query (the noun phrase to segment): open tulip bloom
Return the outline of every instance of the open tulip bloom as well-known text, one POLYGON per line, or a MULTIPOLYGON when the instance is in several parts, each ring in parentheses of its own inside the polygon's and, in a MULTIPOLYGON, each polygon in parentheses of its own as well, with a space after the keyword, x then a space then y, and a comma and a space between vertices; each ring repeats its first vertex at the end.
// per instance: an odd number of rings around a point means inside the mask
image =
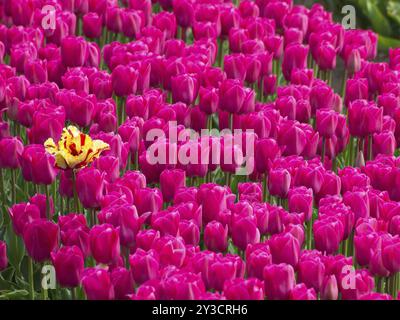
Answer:
POLYGON ((332 14, 316 3, 311 7, 296 5, 290 0, 199 1, 195 0, 67 1, 51 1, 51 15, 44 17, 43 1, 15 0, 0 7, 0 299, 179 300, 278 300, 397 300, 400 289, 400 48, 391 48, 385 62, 377 62, 378 36, 370 30, 348 29, 332 20, 332 14), (44 286, 43 275, 51 279, 44 286))

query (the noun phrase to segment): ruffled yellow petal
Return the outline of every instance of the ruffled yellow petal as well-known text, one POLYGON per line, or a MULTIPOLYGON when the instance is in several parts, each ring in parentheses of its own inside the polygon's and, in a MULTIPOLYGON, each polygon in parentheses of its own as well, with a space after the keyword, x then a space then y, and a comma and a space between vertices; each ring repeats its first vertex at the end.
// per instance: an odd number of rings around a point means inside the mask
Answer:
POLYGON ((44 144, 48 153, 55 155, 57 166, 62 169, 71 168, 80 168, 85 166, 89 163, 98 158, 101 152, 110 148, 108 144, 100 140, 92 140, 90 136, 82 133, 74 126, 69 126, 64 128, 60 139, 56 145, 50 137, 44 144))
POLYGON ((57 150, 57 147, 53 139, 52 138, 48 138, 44 143, 45 150, 49 153, 53 155, 56 154, 57 150))

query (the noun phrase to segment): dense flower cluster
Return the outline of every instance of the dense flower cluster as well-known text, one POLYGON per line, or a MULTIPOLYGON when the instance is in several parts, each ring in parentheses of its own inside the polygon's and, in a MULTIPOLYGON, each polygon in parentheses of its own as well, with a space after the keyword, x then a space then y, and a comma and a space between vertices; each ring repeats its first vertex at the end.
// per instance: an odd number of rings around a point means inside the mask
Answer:
POLYGON ((219 0, 82 0, 78 1, 4 0, 0 5, 0 164, 1 220, 0 269, 14 268, 19 277, 22 263, 29 272, 16 282, 29 282, 29 298, 116 299, 298 299, 396 299, 400 286, 400 159, 397 152, 400 144, 400 49, 391 49, 388 62, 376 62, 378 39, 372 31, 343 29, 320 4, 307 8, 287 0, 244 0, 239 3, 219 0), (47 264, 54 266, 59 289, 52 291, 36 287, 34 267, 47 264), (202 129, 232 130, 220 136, 211 134, 190 138, 193 131, 200 133, 202 129), (243 164, 238 158, 245 158, 253 169, 243 176, 235 173, 243 164), (164 150, 165 162, 153 162, 154 150, 164 150), (171 127, 187 138, 178 141, 171 136, 171 127), (147 139, 155 129, 164 134, 153 139, 147 139), (336 75, 343 73, 342 93, 336 75), (47 4, 53 8, 49 15, 41 9, 47 4), (10 239, 25 246, 9 246, 10 239), (196 157, 177 157, 195 152, 196 157))

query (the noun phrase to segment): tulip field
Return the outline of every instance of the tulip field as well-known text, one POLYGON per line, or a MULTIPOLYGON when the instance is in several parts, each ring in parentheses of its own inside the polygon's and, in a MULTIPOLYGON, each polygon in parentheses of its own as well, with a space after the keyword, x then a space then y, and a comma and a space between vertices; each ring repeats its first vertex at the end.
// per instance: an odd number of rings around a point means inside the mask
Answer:
POLYGON ((395 300, 400 294, 400 48, 383 49, 379 46, 380 36, 372 30, 347 28, 319 3, 308 6, 289 0, 1 0, 0 5, 0 300, 395 300))

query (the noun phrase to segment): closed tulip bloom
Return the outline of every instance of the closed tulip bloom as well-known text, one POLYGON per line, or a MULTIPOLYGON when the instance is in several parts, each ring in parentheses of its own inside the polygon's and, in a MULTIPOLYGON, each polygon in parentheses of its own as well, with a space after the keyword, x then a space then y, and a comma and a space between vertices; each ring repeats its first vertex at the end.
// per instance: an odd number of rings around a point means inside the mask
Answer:
POLYGON ((219 97, 218 92, 216 88, 202 87, 200 87, 199 92, 199 109, 208 115, 215 113, 217 110, 219 102, 219 97))
POLYGON ((162 288, 163 295, 163 299, 172 300, 197 300, 201 295, 205 293, 205 287, 200 275, 189 272, 182 271, 175 273, 163 280, 161 284, 162 288))
POLYGON ((312 258, 314 257, 306 258, 302 257, 298 265, 298 281, 304 283, 308 287, 312 287, 318 292, 320 291, 322 286, 325 274, 325 266, 322 260, 318 257, 312 258))
POLYGON ((71 213, 71 214, 60 216, 58 222, 60 229, 62 245, 67 246, 77 246, 81 251, 86 258, 90 253, 89 228, 88 228, 85 216, 82 214, 75 214, 71 213))
POLYGON ((328 41, 322 41, 317 50, 317 57, 316 61, 319 66, 321 70, 332 70, 336 68, 336 48, 328 41))
POLYGON ((43 83, 47 81, 48 77, 47 70, 47 61, 45 60, 34 59, 30 59, 28 60, 27 60, 24 66, 24 73, 27 79, 33 84, 43 83))
POLYGON ((180 218, 179 212, 175 210, 170 210, 172 211, 162 211, 153 213, 151 217, 151 226, 156 230, 160 231, 161 235, 169 235, 176 236, 178 233, 179 228, 180 218))
POLYGON ((33 122, 31 127, 28 132, 29 143, 42 144, 49 138, 51 138, 58 141, 62 133, 66 118, 66 113, 63 107, 44 106, 38 110, 33 114, 33 122))
POLYGON ((384 266, 383 261, 382 250, 378 249, 372 254, 369 265, 369 270, 373 276, 386 277, 390 276, 390 271, 384 266))
POLYGON ((76 186, 77 192, 79 199, 82 203, 85 208, 99 208, 101 200, 103 199, 104 179, 105 174, 99 170, 94 168, 87 167, 79 171, 77 175, 76 182, 76 186))
POLYGON ((377 133, 373 135, 373 144, 372 148, 373 152, 373 156, 375 157, 380 154, 389 155, 393 155, 395 151, 396 147, 396 140, 394 135, 393 132, 387 131, 382 131, 381 133, 377 133))
POLYGON ((68 36, 63 38, 61 42, 61 53, 62 61, 65 67, 79 67, 84 65, 86 57, 87 45, 86 41, 82 37, 68 36))
POLYGON ((287 195, 290 187, 291 181, 291 176, 289 172, 285 169, 279 169, 281 168, 277 169, 271 169, 269 173, 268 180, 268 189, 270 194, 274 196, 277 196, 281 198, 286 198, 287 195))
POLYGON ((122 65, 118 65, 112 72, 111 76, 112 84, 114 91, 117 96, 127 96, 135 93, 137 89, 138 71, 131 67, 122 65))
POLYGON ((318 220, 314 222, 313 226, 313 230, 315 245, 316 249, 328 254, 332 254, 336 252, 339 248, 340 243, 343 237, 344 230, 341 221, 333 217, 329 217, 322 220, 318 220))
POLYGON ((120 252, 120 242, 118 232, 119 231, 109 224, 103 224, 101 225, 95 225, 90 231, 90 244, 91 252, 94 258, 98 263, 109 264, 113 263, 119 258, 120 252))
POLYGON ((190 245, 196 246, 199 244, 200 238, 200 230, 197 224, 192 220, 181 220, 179 224, 179 235, 184 239, 185 243, 185 244, 190 245))
POLYGON ((159 272, 159 258, 157 253, 153 250, 145 251, 139 248, 134 254, 130 255, 129 259, 129 263, 131 267, 131 272, 135 283, 139 285, 149 280, 157 279, 159 272))
POLYGON ((399 255, 400 242, 398 238, 394 238, 393 240, 383 246, 382 251, 382 255, 383 263, 385 267, 391 274, 395 274, 395 273, 400 271, 400 253, 399 255))
POLYGON ((317 110, 316 117, 316 128, 317 130, 321 136, 327 138, 331 138, 335 133, 338 122, 338 115, 335 111, 327 110, 317 110))
MULTIPOLYGON (((29 199, 29 203, 35 205, 39 208, 41 218, 46 219, 47 217, 47 203, 46 196, 42 194, 37 194, 35 195, 29 199)), ((54 203, 52 197, 49 197, 49 207, 50 211, 49 214, 51 218, 54 214, 54 203)))
POLYGON ((89 38, 98 38, 101 36, 102 32, 102 19, 97 13, 93 12, 88 12, 90 13, 85 14, 82 19, 82 26, 84 35, 89 38))
POLYGON ((224 58, 224 71, 226 72, 228 79, 234 79, 242 81, 244 81, 246 76, 247 65, 247 61, 246 57, 242 54, 234 54, 230 55, 226 55, 224 58))
POLYGON ((214 184, 202 184, 199 189, 197 196, 197 202, 202 205, 203 218, 205 223, 207 223, 213 220, 218 220, 219 213, 227 209, 231 198, 231 194, 228 189, 218 185, 214 184))
POLYGON ((237 265, 232 261, 226 257, 218 257, 209 267, 209 287, 219 291, 223 290, 224 283, 229 280, 233 280, 236 276, 237 270, 237 265))
POLYGON ((0 140, 0 168, 6 168, 15 169, 19 167, 19 158, 23 152, 24 148, 23 144, 19 138, 15 137, 7 137, 0 140))
POLYGON ((103 208, 98 214, 98 218, 100 223, 107 223, 112 225, 119 230, 119 236, 121 245, 130 248, 135 245, 135 239, 136 235, 139 231, 144 221, 145 216, 139 217, 135 206, 128 204, 115 205, 117 204, 111 206, 103 208))
POLYGON ((197 78, 191 75, 187 74, 182 74, 171 78, 172 98, 174 102, 182 102, 188 105, 192 104, 195 100, 197 96, 199 87, 197 78))
POLYGON ((174 237, 174 236, 166 235, 156 240, 153 244, 153 249, 159 254, 160 262, 162 266, 166 266, 171 264, 177 267, 181 267, 185 261, 186 253, 186 249, 185 244, 183 239, 179 236, 174 237))
POLYGON ((265 247, 260 249, 256 249, 249 254, 246 253, 246 262, 247 272, 249 277, 255 277, 261 280, 263 280, 263 271, 265 267, 265 266, 273 264, 272 263, 272 257, 269 251, 269 247, 267 246, 265 247))
POLYGON ((256 168, 259 173, 264 173, 268 171, 273 160, 280 156, 281 151, 278 144, 277 144, 276 140, 268 138, 264 138, 262 139, 258 139, 255 146, 255 162, 256 168))
POLYGON ((256 219, 252 219, 251 217, 237 217, 232 223, 232 238, 233 244, 242 250, 245 250, 248 244, 252 244, 260 242, 260 233, 257 227, 256 223, 256 219))
POLYGON ((297 188, 290 189, 288 194, 288 198, 289 212, 304 213, 305 217, 305 221, 309 221, 312 215, 313 201, 313 197, 312 190, 304 187, 295 187, 297 188))
POLYGON ((290 294, 291 290, 295 287, 296 282, 295 277, 293 266, 283 263, 279 264, 274 264, 265 266, 263 273, 264 280, 265 292, 267 298, 273 300, 285 300, 289 299, 290 294))
POLYGON ((360 218, 368 218, 370 215, 370 206, 368 194, 365 191, 361 190, 355 190, 352 192, 349 191, 344 194, 343 198, 343 202, 350 207, 355 214, 355 221, 356 221, 360 218))
POLYGON ((351 102, 352 102, 359 99, 368 99, 369 95, 368 83, 367 79, 363 78, 357 78, 355 79, 351 79, 347 80, 346 87, 345 102, 346 106, 349 106, 351 102))
POLYGON ((57 172, 55 168, 55 161, 54 157, 46 152, 44 147, 41 145, 32 144, 25 147, 23 152, 21 155, 20 160, 22 171, 23 176, 25 180, 30 181, 36 184, 51 184, 55 180, 57 172))
POLYGON ((336 277, 332 274, 333 275, 326 275, 323 281, 320 294, 322 299, 325 300, 337 300, 338 298, 338 286, 336 277))
POLYGON ((34 220, 39 219, 41 216, 40 209, 36 205, 27 203, 22 203, 18 204, 14 204, 9 210, 9 214, 13 225, 14 232, 18 235, 22 235, 24 230, 25 226, 34 220))
POLYGON ((264 300, 264 286, 262 281, 258 279, 253 278, 247 279, 242 279, 239 278, 228 281, 226 281, 224 285, 224 293, 225 297, 229 300, 264 300))
POLYGON ((298 240, 290 233, 285 233, 283 234, 277 234, 272 236, 268 242, 271 252, 273 260, 273 263, 277 264, 281 263, 285 263, 289 264, 295 268, 298 264, 300 252, 300 245, 298 240))
POLYGON ((114 289, 109 272, 107 270, 95 267, 91 268, 85 269, 82 277, 82 284, 84 291, 86 295, 89 300, 113 300, 115 297, 114 289))
POLYGON ((136 247, 144 250, 145 251, 149 251, 153 245, 154 241, 159 238, 160 238, 160 232, 153 229, 149 229, 145 230, 141 230, 137 233, 136 238, 136 247))
POLYGON ((374 278, 370 275, 368 271, 364 270, 355 270, 355 281, 353 278, 351 282, 355 283, 355 287, 350 286, 348 282, 350 280, 341 279, 342 283, 342 287, 340 289, 342 296, 342 300, 355 300, 359 299, 363 295, 371 293, 373 290, 375 285, 374 282, 374 278), (347 285, 343 288, 343 283, 347 285))
POLYGON ((297 68, 300 69, 305 69, 307 66, 308 47, 300 44, 292 44, 285 49, 283 61, 282 65, 282 69, 285 79, 289 80, 291 75, 292 70, 297 68))
POLYGON ((317 295, 313 287, 308 289, 306 285, 303 283, 299 283, 301 284, 298 284, 291 290, 290 295, 290 300, 317 300, 317 295))
POLYGON ((102 100, 110 98, 112 95, 113 90, 111 81, 111 77, 108 73, 104 72, 96 72, 91 74, 88 78, 89 78, 89 84, 90 92, 94 94, 97 98, 102 100))
POLYGON ((240 113, 246 96, 245 91, 240 81, 231 79, 229 79, 222 82, 220 86, 219 95, 219 105, 221 109, 230 113, 240 113))
POLYGON ((369 265, 371 257, 373 252, 377 250, 380 244, 378 235, 375 233, 368 233, 370 234, 354 235, 354 242, 355 256, 358 264, 362 266, 369 265))
POLYGON ((173 12, 176 18, 177 22, 178 25, 183 28, 187 28, 192 26, 194 19, 194 6, 191 0, 175 0, 172 2, 173 6, 173 12))
POLYGON ((0 241, 0 271, 1 271, 7 268, 8 264, 7 249, 7 245, 4 241, 0 241))
POLYGON ((123 267, 118 267, 114 269, 113 269, 110 274, 113 287, 114 287, 115 299, 122 300, 126 300, 130 297, 128 296, 134 293, 134 284, 132 276, 130 271, 123 267))
POLYGON ((226 226, 224 227, 220 222, 216 221, 210 221, 206 226, 204 230, 204 242, 207 249, 216 252, 225 252, 227 248, 228 244, 228 227, 226 226))
POLYGON ((162 207, 163 202, 162 195, 161 191, 158 189, 144 188, 139 190, 135 194, 135 198, 134 203, 137 208, 139 215, 141 215, 147 212, 152 212, 150 213, 158 212, 162 207))
POLYGON ((23 231, 23 238, 27 251, 29 255, 34 261, 38 262, 42 262, 50 258, 51 252, 55 250, 58 247, 59 231, 58 225, 50 221, 42 219, 36 219, 26 225, 23 231))
POLYGON ((62 287, 66 287, 71 288, 76 287, 80 285, 81 278, 84 268, 84 258, 82 253, 80 249, 76 246, 64 246, 56 252, 52 252, 51 256, 52 262, 56 270, 57 281, 62 287))

